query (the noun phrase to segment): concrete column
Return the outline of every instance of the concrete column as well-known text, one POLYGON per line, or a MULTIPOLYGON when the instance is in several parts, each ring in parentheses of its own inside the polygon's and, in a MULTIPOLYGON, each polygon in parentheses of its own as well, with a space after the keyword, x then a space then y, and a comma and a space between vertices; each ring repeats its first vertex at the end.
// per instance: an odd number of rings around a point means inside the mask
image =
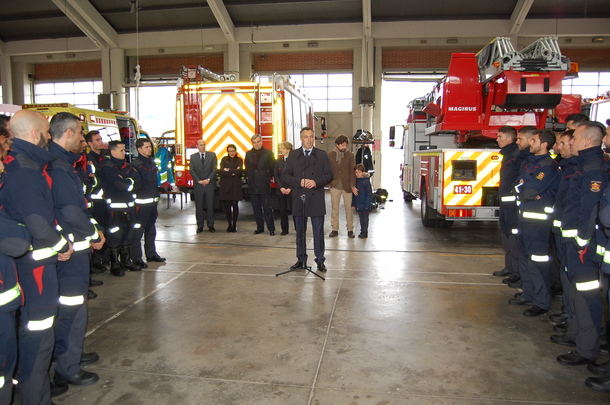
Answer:
POLYGON ((125 66, 126 62, 124 49, 116 48, 102 48, 101 52, 102 60, 102 71, 103 93, 112 93, 113 104, 113 108, 121 111, 126 110, 126 92, 123 86, 125 78, 125 66))
MULTIPOLYGON (((361 62, 362 66, 361 77, 361 85, 364 87, 370 87, 374 86, 374 50, 373 39, 370 37, 364 37, 362 41, 362 57, 361 62)), ((361 129, 373 132, 373 105, 363 105, 361 108, 361 129)))
POLYGON ((1 81, 2 91, 3 103, 8 104, 13 104, 13 91, 12 68, 11 59, 10 55, 2 54, 0 57, 0 67, 1 81))
POLYGON ((34 68, 33 64, 29 64, 23 62, 19 62, 12 65, 12 100, 12 104, 26 104, 32 102, 32 83, 30 77, 33 77, 33 73, 34 68))
POLYGON ((252 56, 251 50, 247 49, 239 50, 239 81, 249 81, 252 74, 252 59, 251 54, 252 56))
POLYGON ((224 55, 224 69, 225 73, 230 73, 235 74, 239 79, 240 65, 240 47, 238 42, 234 41, 230 41, 227 45, 227 49, 224 55))
POLYGON ((378 72, 374 76, 375 97, 376 103, 373 112, 373 121, 372 125, 374 137, 376 142, 373 154, 375 162, 375 167, 376 173, 372 180, 374 189, 382 187, 381 181, 382 177, 382 159, 381 150, 383 146, 382 141, 381 115, 382 107, 382 98, 381 94, 382 86, 382 47, 374 47, 374 72, 378 72))
POLYGON ((362 126, 361 122, 362 118, 361 109, 358 98, 359 94, 359 89, 362 85, 362 47, 353 47, 353 69, 352 74, 353 82, 352 105, 352 127, 354 132, 362 126))

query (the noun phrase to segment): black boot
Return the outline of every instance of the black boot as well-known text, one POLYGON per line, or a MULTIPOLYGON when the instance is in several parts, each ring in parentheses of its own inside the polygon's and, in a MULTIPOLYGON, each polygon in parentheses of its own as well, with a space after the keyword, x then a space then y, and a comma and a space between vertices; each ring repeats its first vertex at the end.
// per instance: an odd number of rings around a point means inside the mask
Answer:
POLYGON ((128 247, 122 247, 120 250, 120 257, 122 266, 130 271, 141 271, 142 267, 134 263, 131 257, 130 252, 130 248, 128 247))
POLYGON ((104 265, 102 256, 99 252, 95 252, 92 254, 91 261, 91 273, 101 273, 107 270, 106 266, 104 265))
POLYGON ((120 261, 119 253, 119 249, 117 248, 113 248, 110 250, 110 254, 111 264, 110 271, 112 275, 121 277, 125 275, 125 271, 120 261))

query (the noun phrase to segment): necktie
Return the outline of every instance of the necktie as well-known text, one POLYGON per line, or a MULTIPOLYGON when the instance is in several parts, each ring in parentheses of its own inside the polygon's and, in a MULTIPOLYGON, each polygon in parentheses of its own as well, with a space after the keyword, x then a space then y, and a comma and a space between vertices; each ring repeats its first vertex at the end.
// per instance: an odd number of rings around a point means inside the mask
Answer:
POLYGON ((205 154, 204 153, 200 153, 201 157, 201 160, 203 164, 204 162, 204 158, 205 154))
POLYGON ((311 150, 306 150, 305 153, 306 157, 309 157, 311 152, 311 150))

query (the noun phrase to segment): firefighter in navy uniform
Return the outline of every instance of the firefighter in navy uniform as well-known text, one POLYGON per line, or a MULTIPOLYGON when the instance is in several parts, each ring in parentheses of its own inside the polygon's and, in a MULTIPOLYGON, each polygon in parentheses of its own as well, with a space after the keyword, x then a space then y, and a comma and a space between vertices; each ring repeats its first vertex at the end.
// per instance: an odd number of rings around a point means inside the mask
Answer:
POLYGON ((516 186, 519 209, 519 230, 521 246, 521 275, 523 290, 523 294, 513 299, 512 303, 524 305, 531 303, 531 307, 522 313, 526 316, 538 316, 548 312, 550 305, 550 244, 553 207, 560 178, 557 164, 551 157, 549 153, 555 142, 555 135, 549 132, 533 129, 528 137, 531 155, 527 157, 522 167, 518 182, 516 186))
POLYGON ((135 204, 136 217, 141 227, 139 231, 134 238, 131 250, 132 258, 134 263, 144 268, 148 267, 142 259, 142 253, 141 240, 143 234, 144 236, 144 251, 147 262, 164 262, 165 258, 160 257, 156 250, 155 244, 156 232, 156 221, 158 216, 157 207, 159 199, 159 191, 157 183, 157 167, 153 158, 153 150, 151 141, 147 139, 141 138, 136 141, 137 157, 133 159, 131 165, 134 170, 135 182, 135 204))
MULTIPOLYGON (((87 161, 89 173, 89 181, 86 183, 88 199, 91 203, 90 211, 92 216, 97 222, 101 229, 107 230, 108 209, 100 179, 101 168, 106 160, 108 160, 107 151, 107 145, 102 141, 102 137, 98 131, 93 130, 88 132, 85 136, 85 140, 89 149, 87 156, 87 161)), ((110 261, 110 255, 107 247, 105 245, 101 250, 92 252, 92 262, 93 272, 103 272, 110 261)))
POLYGON ((500 147, 500 152, 503 157, 500 172, 500 184, 499 188, 500 204, 500 213, 499 222, 503 246, 505 250, 505 265, 504 269, 494 272, 493 275, 507 277, 508 282, 519 280, 519 249, 517 233, 518 210, 516 204, 516 197, 512 191, 519 172, 522 161, 519 148, 516 142, 517 132, 513 127, 505 126, 499 129, 497 135, 497 142, 500 147))
MULTIPOLYGON (((55 328, 55 348, 54 353, 55 369, 54 386, 71 384, 78 385, 88 385, 96 382, 99 378, 97 374, 83 370, 80 365, 87 319, 86 296, 89 288, 90 252, 92 244, 97 250, 104 244, 104 236, 97 229, 88 212, 86 199, 83 190, 83 184, 74 164, 80 157, 82 130, 78 117, 64 111, 53 116, 50 123, 50 131, 53 141, 49 145, 49 151, 55 159, 49 164, 48 173, 52 180, 52 190, 57 220, 72 243, 74 252, 68 261, 58 263, 57 270, 59 289, 59 305, 55 328)), ((86 353, 85 358, 98 358, 96 353, 86 353)))
POLYGON ((52 355, 54 340, 53 326, 58 304, 58 287, 56 271, 57 261, 67 261, 73 252, 69 243, 57 228, 51 189, 46 167, 53 158, 46 148, 49 136, 48 132, 49 124, 45 117, 35 111, 21 110, 11 118, 11 131, 15 137, 11 152, 5 161, 6 171, 0 195, 0 203, 11 218, 25 225, 32 238, 32 250, 27 254, 16 259, 18 274, 25 302, 20 311, 20 325, 18 334, 19 354, 16 378, 23 405, 50 404, 50 385, 48 373, 52 355))
POLYGON ((573 296, 571 300, 571 310, 573 314, 576 350, 558 356, 557 361, 564 365, 577 365, 591 363, 599 357, 599 350, 602 325, 602 304, 600 295, 599 266, 599 255, 597 255, 597 222, 600 201, 607 176, 605 172, 601 147, 603 132, 596 123, 585 122, 578 125, 574 132, 571 147, 577 165, 568 187, 561 221, 562 225, 563 249, 567 274, 573 296))
POLYGON ((106 199, 108 209, 107 232, 107 243, 110 250, 111 260, 111 273, 116 276, 124 276, 125 270, 138 271, 143 268, 133 263, 130 253, 132 243, 141 226, 137 221, 135 214, 134 181, 135 173, 125 159, 125 145, 119 141, 111 141, 109 144, 110 158, 105 161, 100 172, 101 185, 106 199))

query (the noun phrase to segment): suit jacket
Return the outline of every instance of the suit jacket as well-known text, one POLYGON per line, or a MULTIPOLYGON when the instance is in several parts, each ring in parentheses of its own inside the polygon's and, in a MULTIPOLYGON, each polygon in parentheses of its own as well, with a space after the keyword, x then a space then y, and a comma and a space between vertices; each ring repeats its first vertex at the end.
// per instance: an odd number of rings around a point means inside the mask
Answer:
POLYGON ((313 148, 311 155, 306 158, 302 147, 290 153, 281 177, 282 183, 292 189, 292 213, 296 216, 322 216, 326 214, 324 187, 330 183, 333 177, 327 153, 321 149, 313 148), (300 186, 301 179, 313 179, 316 183, 316 187, 312 189, 305 189, 300 186), (304 203, 302 196, 306 196, 304 203))
POLYGON ((205 158, 203 164, 199 152, 195 153, 190 156, 190 174, 193 179, 195 188, 204 186, 198 183, 201 180, 209 179, 210 181, 209 185, 214 186, 216 180, 217 160, 215 153, 207 151, 205 153, 205 158))
POLYGON ((340 163, 337 162, 337 154, 339 153, 336 149, 328 153, 331 166, 333 173, 333 179, 330 184, 331 187, 336 188, 341 182, 341 188, 344 192, 351 193, 356 182, 355 171, 355 159, 353 154, 349 151, 345 151, 342 159, 340 163))
POLYGON ((247 175, 248 190, 250 194, 268 194, 270 191, 270 181, 272 176, 275 163, 273 153, 266 149, 263 148, 258 151, 252 149, 246 152, 244 163, 247 175))

